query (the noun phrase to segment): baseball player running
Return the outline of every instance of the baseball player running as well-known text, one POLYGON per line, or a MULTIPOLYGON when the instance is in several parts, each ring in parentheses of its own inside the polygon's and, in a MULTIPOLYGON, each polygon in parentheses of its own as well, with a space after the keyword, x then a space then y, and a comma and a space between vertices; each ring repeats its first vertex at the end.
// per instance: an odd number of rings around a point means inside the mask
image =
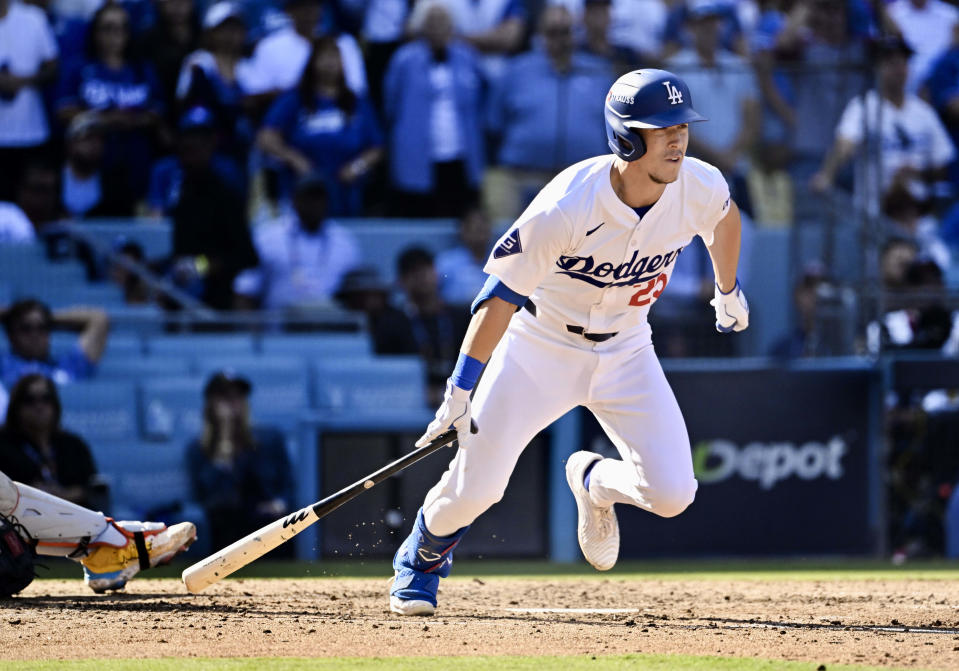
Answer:
POLYGON ((472 305, 473 316, 440 409, 416 446, 421 446, 452 426, 458 432, 460 447, 445 474, 428 493, 411 532, 395 555, 390 610, 403 615, 431 615, 435 610, 439 578, 450 574, 453 550, 475 518, 501 498, 519 456, 532 437, 578 404, 590 409, 619 452, 619 460, 584 451, 573 453, 566 464, 567 479, 578 506, 578 542, 587 561, 600 571, 613 568, 619 553, 619 530, 613 507, 616 503, 634 505, 666 518, 678 515, 693 501, 697 486, 683 417, 654 352, 646 314, 667 286, 679 255, 695 234, 704 238, 714 267, 716 327, 720 332, 741 331, 748 326, 748 306, 736 277, 740 244, 741 217, 718 168, 686 156, 690 123, 706 120, 693 109, 689 89, 680 78, 666 71, 648 69, 628 73, 614 83, 604 102, 610 154, 572 165, 553 179, 499 241, 484 268, 490 277, 472 305), (469 398, 485 365, 483 381, 469 398), (471 435, 471 416, 479 430, 471 435))

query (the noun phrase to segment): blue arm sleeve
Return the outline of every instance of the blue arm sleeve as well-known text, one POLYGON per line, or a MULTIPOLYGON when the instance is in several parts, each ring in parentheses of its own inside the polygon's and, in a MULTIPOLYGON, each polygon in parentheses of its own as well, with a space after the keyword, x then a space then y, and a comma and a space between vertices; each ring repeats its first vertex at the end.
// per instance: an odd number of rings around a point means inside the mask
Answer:
POLYGON ((512 290, 496 277, 490 276, 471 305, 471 313, 475 313, 481 304, 490 298, 495 296, 520 308, 525 304, 528 298, 512 290))

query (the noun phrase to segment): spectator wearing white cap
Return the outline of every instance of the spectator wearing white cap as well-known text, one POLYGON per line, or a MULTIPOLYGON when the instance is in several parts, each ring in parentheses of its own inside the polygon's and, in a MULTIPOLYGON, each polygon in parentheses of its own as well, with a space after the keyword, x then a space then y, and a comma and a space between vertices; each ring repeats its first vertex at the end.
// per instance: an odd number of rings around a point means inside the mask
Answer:
POLYGON ((15 186, 25 164, 36 157, 50 137, 50 129, 39 88, 56 77, 58 51, 55 39, 43 11, 36 7, 11 0, 0 0, 0 201, 12 200, 15 186))

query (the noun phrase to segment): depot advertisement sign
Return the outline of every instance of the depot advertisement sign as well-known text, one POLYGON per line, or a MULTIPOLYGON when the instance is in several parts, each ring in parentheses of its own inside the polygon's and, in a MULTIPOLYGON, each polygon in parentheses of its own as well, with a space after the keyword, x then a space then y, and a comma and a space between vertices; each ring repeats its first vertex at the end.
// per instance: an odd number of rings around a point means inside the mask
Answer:
POLYGON ((792 477, 808 481, 826 478, 837 480, 843 477, 842 460, 849 448, 840 436, 835 436, 825 443, 809 442, 799 445, 787 442, 773 443, 753 442, 741 447, 727 440, 702 441, 693 446, 693 461, 696 478, 700 484, 714 484, 736 477, 755 482, 762 490, 769 490, 778 483, 792 477))
MULTIPOLYGON (((616 506, 623 534, 621 557, 638 558, 660 556, 700 556, 870 554, 877 545, 877 459, 870 456, 877 440, 877 374, 866 369, 793 371, 778 369, 671 371, 666 364, 667 375, 683 411, 690 437, 694 470, 699 486, 695 502, 680 516, 666 520, 628 506, 616 506)), ((591 415, 585 414, 583 443, 589 449, 608 450, 612 447, 591 415)))

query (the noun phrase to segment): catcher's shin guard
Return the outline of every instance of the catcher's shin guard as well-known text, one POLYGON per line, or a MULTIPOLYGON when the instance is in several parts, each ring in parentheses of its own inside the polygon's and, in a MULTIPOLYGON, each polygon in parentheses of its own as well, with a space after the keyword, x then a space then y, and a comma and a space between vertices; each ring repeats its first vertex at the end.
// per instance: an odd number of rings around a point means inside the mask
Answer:
POLYGON ((119 547, 105 544, 95 544, 87 556, 80 560, 83 565, 85 582, 97 593, 124 588, 127 582, 142 570, 166 563, 189 547, 196 538, 196 528, 191 522, 183 522, 168 527, 162 523, 129 521, 116 522, 109 520, 111 526, 125 538, 125 544, 119 547))
POLYGON ((79 557, 87 554, 87 547, 94 543, 103 543, 118 546, 126 545, 126 538, 108 523, 108 518, 101 513, 87 509, 27 485, 10 480, 6 475, 0 473, 0 513, 17 519, 36 543, 37 554, 79 557))

